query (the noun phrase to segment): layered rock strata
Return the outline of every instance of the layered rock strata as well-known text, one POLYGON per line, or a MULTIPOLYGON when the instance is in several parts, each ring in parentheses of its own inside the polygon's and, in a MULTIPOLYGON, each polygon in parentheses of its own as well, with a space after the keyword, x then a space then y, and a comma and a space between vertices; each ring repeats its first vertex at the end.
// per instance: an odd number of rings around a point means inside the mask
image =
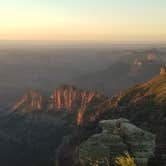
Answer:
POLYGON ((155 145, 155 135, 153 135, 153 134, 143 130, 130 123, 128 120, 124 119, 119 119, 115 120, 106 120, 100 121, 100 125, 102 128, 102 133, 97 134, 92 136, 86 141, 80 145, 79 150, 79 159, 82 166, 89 165, 94 162, 98 162, 104 165, 108 162, 112 163, 114 162, 116 157, 123 155, 127 150, 135 159, 136 163, 140 166, 147 166, 148 162, 149 159, 154 155, 155 145))

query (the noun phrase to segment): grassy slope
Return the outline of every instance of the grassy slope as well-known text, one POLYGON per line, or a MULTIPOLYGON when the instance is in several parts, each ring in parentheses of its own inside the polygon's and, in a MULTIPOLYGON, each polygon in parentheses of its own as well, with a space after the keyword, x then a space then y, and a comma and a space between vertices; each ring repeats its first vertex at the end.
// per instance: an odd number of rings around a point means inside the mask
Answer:
POLYGON ((145 83, 138 85, 135 86, 122 93, 121 96, 119 96, 120 99, 119 100, 122 106, 123 105, 125 101, 125 103, 134 103, 140 99, 140 100, 146 97, 150 102, 150 100, 156 103, 157 104, 161 105, 165 105, 166 103, 166 76, 157 76, 152 79, 148 81, 145 83))
POLYGON ((153 79, 149 81, 144 84, 140 85, 140 88, 145 89, 147 90, 145 94, 146 95, 151 94, 151 93, 155 95, 155 100, 160 103, 163 103, 163 105, 165 101, 166 103, 166 76, 156 76, 158 77, 154 77, 153 79))

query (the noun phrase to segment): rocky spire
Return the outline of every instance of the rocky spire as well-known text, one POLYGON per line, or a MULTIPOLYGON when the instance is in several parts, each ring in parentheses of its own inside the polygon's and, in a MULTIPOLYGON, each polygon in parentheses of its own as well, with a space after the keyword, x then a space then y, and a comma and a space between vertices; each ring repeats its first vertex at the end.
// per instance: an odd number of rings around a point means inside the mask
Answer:
POLYGON ((160 73, 161 76, 166 75, 166 65, 162 67, 161 66, 160 73))

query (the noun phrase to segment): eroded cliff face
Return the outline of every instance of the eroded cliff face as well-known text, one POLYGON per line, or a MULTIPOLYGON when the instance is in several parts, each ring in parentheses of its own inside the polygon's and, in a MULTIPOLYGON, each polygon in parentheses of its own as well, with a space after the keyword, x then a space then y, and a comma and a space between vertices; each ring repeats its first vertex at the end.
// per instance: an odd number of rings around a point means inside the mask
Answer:
POLYGON ((91 103, 93 103, 93 100, 97 98, 99 99, 97 100, 103 100, 103 98, 105 99, 104 95, 101 94, 94 91, 92 91, 80 90, 73 86, 71 86, 63 85, 55 90, 53 94, 51 95, 50 100, 48 106, 48 110, 55 110, 59 111, 66 110, 70 112, 73 111, 78 111, 77 120, 77 125, 79 125, 83 123, 83 117, 86 110, 91 103))
POLYGON ((81 109, 81 110, 86 108, 87 104, 92 100, 94 96, 98 96, 99 94, 93 91, 90 91, 80 90, 73 86, 71 86, 63 85, 56 89, 52 95, 51 94, 50 100, 48 105, 48 109, 51 110, 59 110, 57 111, 64 110, 73 111, 77 109, 81 109))
POLYGON ((55 90, 50 97, 46 97, 44 98, 43 96, 40 92, 36 91, 31 91, 24 95, 15 105, 12 110, 15 111, 23 110, 28 112, 31 111, 41 110, 48 111, 66 111, 71 112, 76 111, 78 112, 77 119, 77 124, 79 125, 83 122, 84 114, 89 106, 95 104, 95 100, 97 99, 97 103, 98 102, 102 101, 107 98, 103 95, 97 92, 77 89, 76 87, 68 85, 62 85, 55 90))
POLYGON ((12 109, 14 111, 20 110, 23 111, 31 111, 42 110, 44 105, 43 102, 44 102, 43 97, 41 93, 42 92, 36 91, 30 91, 24 95, 20 100, 18 100, 12 109))

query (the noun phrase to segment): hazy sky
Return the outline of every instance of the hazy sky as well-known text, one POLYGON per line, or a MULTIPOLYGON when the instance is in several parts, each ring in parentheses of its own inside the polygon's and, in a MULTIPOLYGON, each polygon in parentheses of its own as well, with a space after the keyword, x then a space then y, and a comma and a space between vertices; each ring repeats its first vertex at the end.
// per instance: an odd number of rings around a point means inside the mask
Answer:
POLYGON ((134 40, 143 41, 166 41, 166 0, 0 0, 0 40, 6 39, 11 40, 75 40, 85 40, 116 41, 136 41, 134 40))

